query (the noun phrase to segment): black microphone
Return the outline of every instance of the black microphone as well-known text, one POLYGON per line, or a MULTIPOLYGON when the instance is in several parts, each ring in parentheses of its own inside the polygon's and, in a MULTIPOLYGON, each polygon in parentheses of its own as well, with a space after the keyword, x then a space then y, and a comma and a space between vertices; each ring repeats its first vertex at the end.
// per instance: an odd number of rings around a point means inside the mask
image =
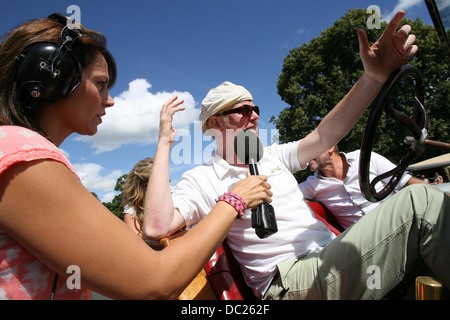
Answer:
MULTIPOLYGON (((243 130, 236 135, 234 142, 235 153, 240 161, 248 166, 251 175, 259 175, 257 163, 263 156, 264 150, 260 140, 255 133, 249 130, 243 130)), ((267 238, 278 231, 274 208, 268 203, 265 202, 252 210, 252 227, 259 238, 267 238)))

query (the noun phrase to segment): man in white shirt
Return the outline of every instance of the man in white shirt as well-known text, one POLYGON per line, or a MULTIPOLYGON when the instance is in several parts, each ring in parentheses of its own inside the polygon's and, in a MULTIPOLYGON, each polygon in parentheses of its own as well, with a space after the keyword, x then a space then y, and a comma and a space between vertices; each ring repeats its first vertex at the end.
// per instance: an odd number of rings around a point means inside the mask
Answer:
MULTIPOLYGON (((276 145, 264 148, 264 156, 258 164, 260 174, 269 176, 267 182, 272 185, 272 205, 275 210, 278 232, 267 238, 259 239, 251 227, 250 210, 235 221, 228 235, 228 242, 242 269, 245 279, 257 297, 271 299, 293 299, 313 298, 317 299, 382 298, 402 280, 404 273, 408 274, 415 264, 415 260, 408 260, 406 267, 399 263, 399 259, 406 261, 406 257, 386 257, 386 255, 403 253, 406 245, 403 239, 410 234, 410 215, 414 215, 417 205, 411 202, 412 197, 424 206, 424 214, 434 227, 436 237, 427 242, 427 247, 438 255, 432 259, 431 267, 448 276, 443 280, 450 286, 450 278, 447 274, 449 255, 440 255, 444 241, 433 240, 450 237, 450 230, 441 230, 436 221, 441 218, 442 195, 418 189, 409 191, 415 195, 406 194, 398 199, 404 212, 395 220, 355 224, 363 227, 368 225, 380 234, 376 235, 358 229, 336 238, 323 224, 315 219, 304 200, 292 172, 306 168, 309 161, 337 143, 349 131, 376 96, 391 73, 402 65, 415 53, 414 36, 407 36, 411 28, 407 25, 396 31, 404 14, 400 11, 391 21, 380 39, 370 48, 364 30, 359 29, 360 52, 365 71, 350 91, 322 121, 317 128, 304 139, 283 145, 276 145), (366 287, 368 265, 383 265, 383 288, 376 291, 366 287), (392 228, 400 228, 401 236, 387 240, 392 228), (386 250, 386 245, 403 248, 398 250, 386 250), (348 240, 348 244, 341 245, 342 239, 348 240)), ((152 173, 147 192, 149 196, 144 209, 144 233, 150 238, 161 238, 205 218, 220 195, 228 191, 233 184, 249 174, 247 166, 239 161, 234 153, 234 136, 240 130, 258 131, 259 108, 253 104, 253 98, 246 88, 226 82, 209 91, 203 102, 200 117, 203 133, 215 136, 217 148, 213 159, 209 162, 186 172, 172 193, 168 182, 169 168, 152 173)), ((163 153, 169 164, 170 144, 157 145, 157 153, 163 153)), ((421 232, 412 232, 412 236, 419 236, 421 232)))
MULTIPOLYGON (((339 152, 337 145, 310 161, 309 166, 314 175, 308 177, 307 180, 298 185, 305 199, 321 202, 336 218, 341 226, 346 229, 391 196, 391 194, 381 201, 377 202, 371 202, 364 198, 360 188, 359 179, 359 166, 360 150, 347 153, 339 152)), ((370 181, 376 177, 395 168, 394 164, 384 157, 372 151, 369 172, 370 181)), ((423 183, 423 181, 412 176, 405 172, 396 186, 395 191, 414 183, 423 183)), ((381 181, 375 186, 378 191, 385 187, 389 180, 387 179, 381 181)))
MULTIPOLYGON (((319 250, 334 238, 334 234, 329 231, 324 224, 315 219, 298 188, 298 184, 291 172, 295 172, 301 169, 297 156, 297 142, 281 145, 274 145, 264 148, 264 156, 258 163, 259 174, 268 176, 268 182, 274 190, 271 204, 275 209, 276 218, 279 231, 266 239, 260 240, 251 226, 251 211, 247 210, 242 219, 236 220, 227 237, 227 242, 235 257, 243 268, 243 273, 248 285, 253 288, 255 294, 261 299, 276 272, 276 265, 282 261, 319 250)), ((249 172, 246 167, 230 165, 216 152, 212 160, 207 163, 186 172, 173 191, 173 205, 179 212, 188 226, 196 223, 205 217, 214 205, 216 200, 235 183, 248 176, 249 172)), ((254 112, 253 119, 258 116, 254 112)))

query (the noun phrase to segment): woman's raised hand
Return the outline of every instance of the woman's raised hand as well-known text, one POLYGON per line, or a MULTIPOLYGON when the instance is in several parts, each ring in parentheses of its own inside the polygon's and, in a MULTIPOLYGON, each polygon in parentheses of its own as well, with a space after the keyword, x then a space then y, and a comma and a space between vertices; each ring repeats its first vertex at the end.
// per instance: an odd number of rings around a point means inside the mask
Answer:
POLYGON ((160 112, 160 125, 159 138, 159 142, 168 143, 171 145, 174 143, 175 139, 176 129, 172 127, 173 116, 176 112, 184 110, 186 108, 181 105, 185 102, 182 98, 180 101, 176 95, 169 100, 165 103, 163 105, 160 112))

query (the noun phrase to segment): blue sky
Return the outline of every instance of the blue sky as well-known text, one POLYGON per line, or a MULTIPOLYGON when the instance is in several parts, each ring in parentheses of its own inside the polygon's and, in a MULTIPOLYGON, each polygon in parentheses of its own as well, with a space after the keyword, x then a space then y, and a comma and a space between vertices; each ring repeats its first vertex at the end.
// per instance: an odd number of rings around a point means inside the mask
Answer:
POLYGON ((129 171, 138 160, 154 155, 158 133, 159 111, 163 102, 175 94, 185 99, 186 110, 176 115, 173 125, 180 131, 172 153, 171 179, 174 184, 184 171, 207 159, 213 145, 212 141, 204 141, 197 123, 201 102, 209 90, 227 80, 244 86, 252 93, 255 104, 261 106, 260 129, 267 129, 267 139, 262 139, 263 144, 271 143, 274 127, 268 120, 287 106, 277 94, 276 82, 281 71, 283 60, 290 50, 314 38, 353 8, 368 8, 371 4, 380 7, 383 18, 400 9, 405 10, 408 18, 421 18, 427 25, 432 23, 423 0, 320 0, 314 1, 292 0, 231 0, 227 1, 201 0, 182 1, 178 0, 128 0, 48 1, 18 0, 9 2, 0 13, 0 34, 27 20, 44 17, 56 11, 72 15, 77 13, 68 9, 70 5, 78 5, 81 23, 86 27, 104 33, 108 40, 108 47, 115 57, 119 72, 118 81, 110 92, 116 103, 115 107, 108 109, 97 135, 93 137, 70 136, 61 146, 88 189, 98 194, 101 200, 108 201, 114 196, 114 186, 117 178, 129 171))

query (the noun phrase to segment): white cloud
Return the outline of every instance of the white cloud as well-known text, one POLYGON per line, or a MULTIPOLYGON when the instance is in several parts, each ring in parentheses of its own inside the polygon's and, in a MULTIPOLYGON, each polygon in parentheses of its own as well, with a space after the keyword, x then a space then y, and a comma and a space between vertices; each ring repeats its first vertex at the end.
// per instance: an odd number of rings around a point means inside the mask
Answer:
POLYGON ((422 0, 398 0, 397 4, 394 7, 391 12, 385 12, 382 16, 382 20, 388 22, 392 19, 395 14, 400 10, 407 12, 408 9, 414 6, 420 5, 422 2, 422 0))
POLYGON ((437 2, 436 4, 438 8, 441 12, 445 9, 450 6, 450 1, 446 0, 443 0, 439 1, 435 1, 437 2))
POLYGON ((119 96, 114 98, 115 103, 114 107, 106 109, 107 114, 103 118, 103 122, 98 128, 97 134, 93 136, 79 136, 74 139, 89 143, 94 150, 95 155, 120 148, 123 144, 135 144, 146 145, 157 142, 159 131, 159 117, 161 108, 164 103, 175 95, 184 100, 185 110, 174 115, 173 124, 174 128, 181 129, 188 129, 190 124, 197 120, 200 110, 195 108, 195 101, 192 95, 188 92, 180 92, 176 91, 170 92, 165 91, 154 93, 149 92, 151 85, 146 79, 137 79, 129 83, 129 87, 127 91, 122 92, 119 96))
POLYGON ((117 194, 117 192, 110 192, 106 194, 99 200, 103 203, 105 203, 112 202, 112 201, 117 194))
POLYGON ((102 176, 102 172, 104 169, 101 165, 93 163, 74 163, 73 166, 75 171, 80 178, 82 183, 85 187, 87 189, 92 192, 113 193, 116 182, 119 177, 124 174, 119 170, 115 170, 105 176, 102 176))

